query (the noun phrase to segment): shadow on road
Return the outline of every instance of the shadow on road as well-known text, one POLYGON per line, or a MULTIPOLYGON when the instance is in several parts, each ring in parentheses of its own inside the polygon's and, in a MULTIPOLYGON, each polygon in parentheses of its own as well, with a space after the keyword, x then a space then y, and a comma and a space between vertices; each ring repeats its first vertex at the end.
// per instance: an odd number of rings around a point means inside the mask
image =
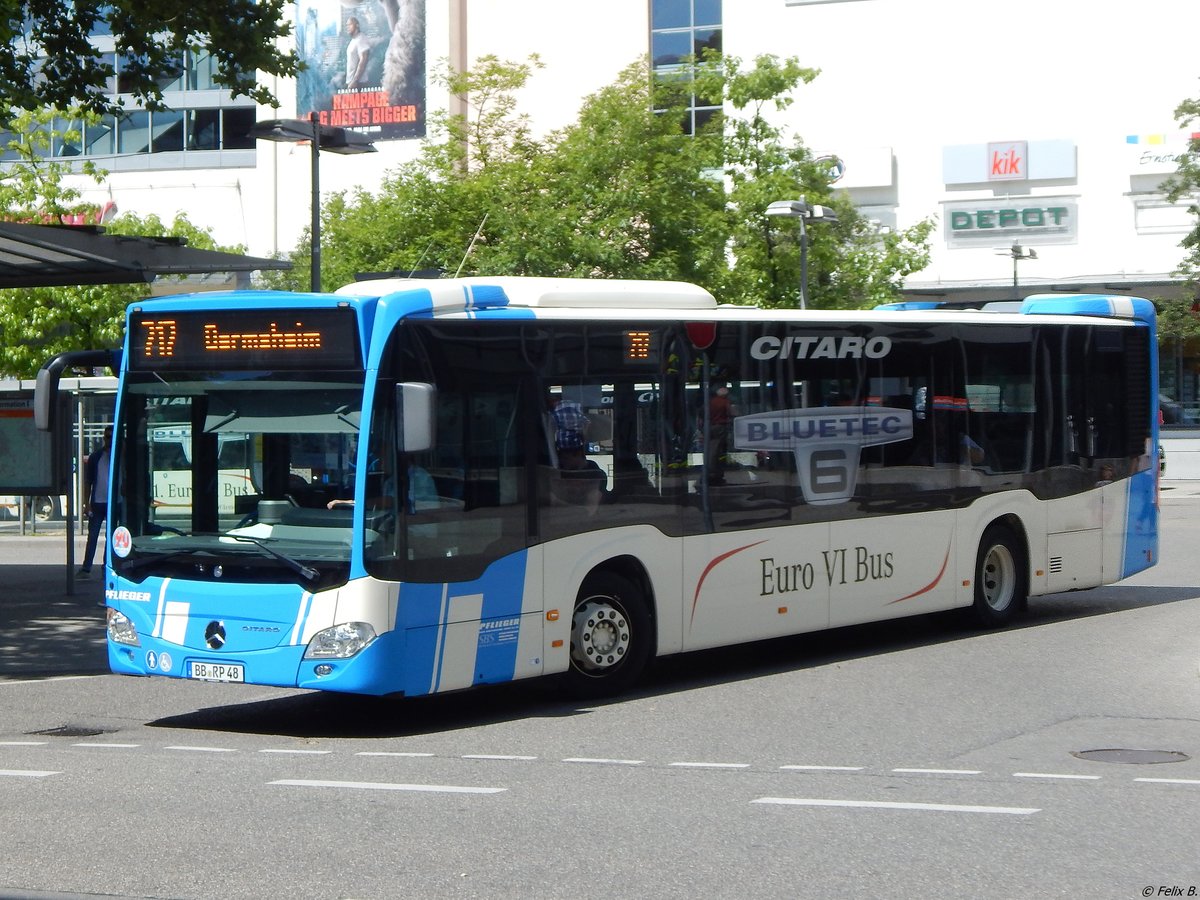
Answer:
POLYGON ((73 596, 66 593, 66 569, 61 565, 5 563, 0 570, 0 680, 51 676, 99 674, 109 672, 105 642, 105 612, 98 604, 103 594, 102 578, 77 582, 73 596))
MULTIPOLYGON (((210 707, 149 722, 154 727, 206 730, 313 738, 392 738, 473 728, 498 722, 582 715, 605 703, 677 693, 713 685, 797 671, 835 663, 953 641, 984 639, 991 633, 972 628, 959 610, 678 655, 660 659, 640 688, 612 700, 583 702, 562 698, 553 679, 496 686, 434 697, 406 698, 372 698, 315 692, 262 701, 210 707)), ((1116 585, 1078 593, 1055 595, 1032 600, 1030 612, 1008 630, 1044 627, 1057 623, 1195 599, 1198 588, 1116 585)))

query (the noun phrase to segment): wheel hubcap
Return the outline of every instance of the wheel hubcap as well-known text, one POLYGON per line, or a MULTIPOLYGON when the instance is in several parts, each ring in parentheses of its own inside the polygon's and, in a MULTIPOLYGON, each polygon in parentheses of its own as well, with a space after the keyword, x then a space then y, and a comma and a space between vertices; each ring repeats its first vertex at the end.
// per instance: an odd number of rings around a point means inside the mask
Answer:
POLYGON ((584 602, 575 611, 572 626, 571 658, 580 670, 593 674, 604 674, 622 661, 628 651, 631 641, 630 627, 623 611, 608 598, 594 597, 584 602))
POLYGON ((1013 556, 1006 546, 996 545, 989 550, 984 560, 981 573, 982 591, 988 606, 997 611, 1004 611, 1012 601, 1014 593, 1016 577, 1013 556))

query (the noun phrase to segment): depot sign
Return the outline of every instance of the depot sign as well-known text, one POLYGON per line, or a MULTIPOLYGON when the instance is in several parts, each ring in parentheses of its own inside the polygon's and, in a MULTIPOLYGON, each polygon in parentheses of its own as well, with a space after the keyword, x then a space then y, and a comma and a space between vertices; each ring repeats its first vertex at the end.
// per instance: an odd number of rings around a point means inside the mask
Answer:
POLYGON ((1074 243, 1077 238, 1078 205, 1075 198, 1029 197, 1017 198, 949 202, 945 204, 944 216, 947 245, 951 247, 966 247, 986 245, 1004 246, 1005 242, 1020 238, 1036 238, 1038 243, 1074 243))

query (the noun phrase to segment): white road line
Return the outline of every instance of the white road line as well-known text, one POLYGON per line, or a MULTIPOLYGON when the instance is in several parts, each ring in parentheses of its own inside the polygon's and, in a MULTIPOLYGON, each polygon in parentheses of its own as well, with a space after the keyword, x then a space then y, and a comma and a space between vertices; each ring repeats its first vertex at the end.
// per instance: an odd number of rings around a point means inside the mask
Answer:
POLYGON ((1149 777, 1133 778, 1133 780, 1136 782, 1171 784, 1179 784, 1200 785, 1200 780, 1192 779, 1149 778, 1149 777))
POLYGON ((990 814, 1029 815, 1040 812, 1039 808, 1027 808, 919 803, 790 798, 763 797, 750 802, 754 803, 803 806, 810 807, 827 807, 927 811, 983 813, 990 814))
POLYGON ((165 746, 166 750, 216 753, 232 753, 239 752, 234 748, 210 747, 179 745, 165 746))
POLYGON ((818 765, 784 765, 779 768, 783 770, 816 771, 863 771, 865 767, 857 766, 840 766, 818 765))
POLYGON ((934 774, 957 775, 978 775, 983 773, 979 770, 935 769, 917 768, 893 768, 891 772, 902 774, 934 774))
POLYGON ((571 763, 599 764, 636 766, 644 764, 644 760, 615 759, 603 758, 566 758, 561 761, 571 763))
POLYGON ((749 763, 727 763, 705 762, 673 762, 668 765, 675 767, 697 768, 716 769, 738 769, 749 768, 749 763))
POLYGON ((265 748, 257 752, 268 754, 301 755, 327 755, 333 752, 329 750, 307 749, 265 748))
POLYGON ((0 746, 44 746, 50 742, 45 741, 0 741, 0 746))
POLYGON ((418 758, 424 758, 433 757, 434 753, 412 752, 365 751, 355 752, 355 756, 374 757, 395 757, 418 758))
POLYGON ((272 785, 307 787, 323 787, 376 790, 446 793, 469 794, 493 794, 507 791, 507 788, 486 788, 444 785, 430 785, 337 781, 311 780, 296 780, 287 779, 267 782, 272 785))
POLYGON ((520 755, 504 755, 482 754, 464 754, 461 758, 466 759, 508 761, 530 761, 537 760, 538 756, 520 755))
POLYGON ((58 771, 32 770, 0 770, 0 776, 15 777, 30 777, 34 778, 60 774, 58 771))
POLYGON ((71 746, 83 748, 101 748, 106 749, 110 748, 123 749, 139 748, 140 744, 130 743, 89 742, 75 742, 71 746))
POLYGON ((1013 774, 1013 777, 1022 778, 1054 779, 1071 780, 1100 780, 1102 776, 1096 775, 1089 775, 1067 774, 1018 772, 1013 774))

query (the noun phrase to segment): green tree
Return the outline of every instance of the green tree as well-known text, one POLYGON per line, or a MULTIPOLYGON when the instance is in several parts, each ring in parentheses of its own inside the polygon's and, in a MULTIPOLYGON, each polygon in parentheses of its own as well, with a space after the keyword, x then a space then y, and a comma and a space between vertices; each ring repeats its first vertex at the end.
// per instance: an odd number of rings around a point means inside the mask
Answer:
MULTIPOLYGON (((1182 278, 1193 295, 1200 295, 1200 138, 1193 138, 1180 156, 1176 173, 1161 185, 1168 199, 1174 203, 1186 196, 1192 199, 1187 211, 1197 220, 1192 229, 1181 241, 1184 256, 1174 274, 1182 278)), ((1200 319, 1193 310, 1193 299, 1163 299, 1155 300, 1158 313, 1158 329, 1160 344, 1165 354, 1169 348, 1177 348, 1187 342, 1200 337, 1200 319)), ((1175 110, 1175 118, 1181 128, 1196 131, 1200 121, 1200 99, 1191 99, 1181 103, 1175 110)))
POLYGON ((838 220, 807 226, 809 306, 815 308, 860 308, 896 299, 904 277, 925 267, 929 261, 928 239, 935 224, 929 218, 901 231, 884 232, 860 214, 846 195, 837 193, 830 184, 827 162, 815 158, 799 136, 787 143, 782 129, 770 122, 770 111, 783 112, 794 103, 794 91, 818 77, 819 70, 801 66, 796 58, 783 59, 763 54, 745 69, 740 58, 709 56, 696 66, 697 92, 707 97, 723 98, 734 111, 722 124, 723 153, 732 221, 730 229, 732 264, 716 290, 724 301, 788 307, 800 306, 801 247, 799 223, 795 219, 766 217, 765 210, 772 201, 800 199, 834 209, 838 220))
MULTIPOLYGON (((431 116, 431 137, 417 160, 394 171, 375 194, 359 191, 328 198, 322 211, 322 281, 327 288, 353 280, 355 273, 431 268, 453 273, 682 279, 705 285, 724 301, 792 305, 797 302, 798 260, 794 236, 762 214, 770 201, 806 193, 812 200, 837 206, 841 220, 834 230, 815 236, 810 255, 817 306, 857 306, 894 298, 900 278, 926 264, 929 222, 894 235, 880 235, 855 212, 848 199, 830 196, 826 172, 799 141, 788 147, 760 112, 766 103, 786 108, 789 91, 817 74, 794 62, 762 57, 751 72, 739 73, 737 60, 717 60, 678 78, 652 80, 645 60, 626 68, 613 83, 584 100, 577 123, 537 140, 525 120, 517 114, 514 96, 534 73, 539 63, 506 63, 489 56, 470 72, 442 75, 447 86, 469 102, 467 114, 431 116), (716 120, 693 136, 679 127, 692 91, 711 97, 727 96, 736 110, 751 109, 745 119, 716 120)), ((294 271, 266 279, 273 286, 301 288, 308 257, 307 234, 291 257, 294 271)))
POLYGON ((77 106, 97 114, 120 114, 121 104, 110 87, 115 74, 112 59, 99 52, 89 39, 95 33, 111 34, 120 63, 122 92, 153 109, 161 106, 162 86, 179 75, 184 49, 209 52, 217 65, 214 80, 235 95, 247 95, 261 103, 278 105, 270 91, 258 83, 258 72, 282 77, 295 75, 299 63, 293 51, 282 51, 281 39, 291 34, 288 0, 224 0, 215 3, 186 0, 67 2, 60 0, 27 0, 21 3, 7 3, 0 21, 0 122, 8 120, 16 111, 77 106))
MULTIPOLYGON (((1181 243, 1186 254, 1176 272, 1194 289, 1200 284, 1200 138, 1192 137, 1186 151, 1180 155, 1177 172, 1162 185, 1170 202, 1175 202, 1186 196, 1192 199, 1187 211, 1197 219, 1192 229, 1181 243)), ((1200 131, 1200 98, 1186 100, 1177 107, 1174 114, 1181 129, 1190 129, 1194 132, 1200 131)))

